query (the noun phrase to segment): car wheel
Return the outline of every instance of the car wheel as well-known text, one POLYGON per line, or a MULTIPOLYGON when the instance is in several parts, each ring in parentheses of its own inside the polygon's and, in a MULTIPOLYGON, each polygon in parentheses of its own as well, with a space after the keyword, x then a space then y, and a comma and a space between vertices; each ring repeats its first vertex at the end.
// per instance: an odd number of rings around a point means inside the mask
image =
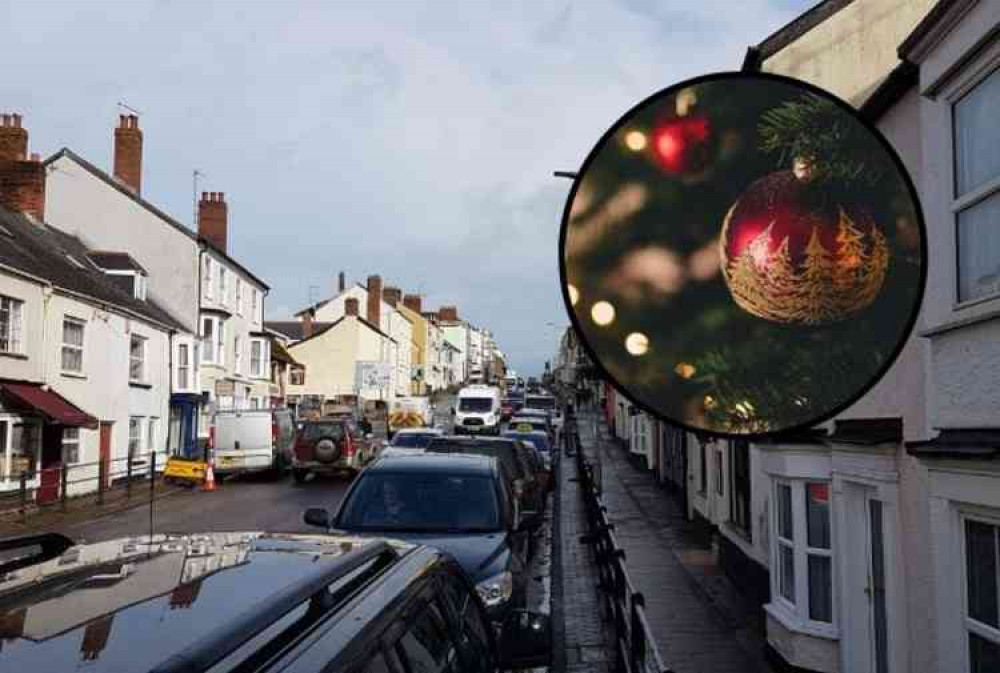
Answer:
POLYGON ((304 469, 295 468, 293 471, 293 476, 296 483, 301 484, 305 483, 309 475, 309 471, 304 469))

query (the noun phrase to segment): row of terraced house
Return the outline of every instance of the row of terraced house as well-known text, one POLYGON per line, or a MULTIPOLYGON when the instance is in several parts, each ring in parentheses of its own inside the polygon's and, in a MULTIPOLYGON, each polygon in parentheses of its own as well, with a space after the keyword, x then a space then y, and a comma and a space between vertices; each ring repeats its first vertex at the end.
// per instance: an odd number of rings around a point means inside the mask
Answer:
MULTIPOLYGON (((767 442, 728 440, 687 432, 651 418, 608 384, 600 384, 607 423, 615 435, 716 542, 719 562, 762 613, 771 658, 787 670, 859 673, 1000 671, 1000 316, 1000 123, 1000 3, 989 0, 827 0, 749 50, 742 69, 783 74, 810 81, 850 102, 886 136, 908 168, 920 195, 930 256, 926 292, 916 329, 887 375, 850 408, 815 429, 767 442)), ((564 362, 586 361, 571 338, 564 362)))

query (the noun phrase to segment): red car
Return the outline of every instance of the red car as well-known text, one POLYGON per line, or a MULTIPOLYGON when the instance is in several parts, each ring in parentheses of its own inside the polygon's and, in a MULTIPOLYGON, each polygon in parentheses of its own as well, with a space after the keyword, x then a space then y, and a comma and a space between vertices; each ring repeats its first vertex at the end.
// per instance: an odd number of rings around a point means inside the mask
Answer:
POLYGON ((501 403, 500 415, 502 421, 508 421, 516 412, 520 410, 523 405, 522 401, 511 398, 504 398, 501 403))

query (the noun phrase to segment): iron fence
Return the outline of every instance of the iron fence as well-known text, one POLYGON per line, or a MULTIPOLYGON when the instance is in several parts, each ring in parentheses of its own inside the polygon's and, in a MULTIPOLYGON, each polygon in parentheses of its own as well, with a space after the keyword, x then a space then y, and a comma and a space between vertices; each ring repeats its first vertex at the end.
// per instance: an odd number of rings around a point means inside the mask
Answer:
POLYGON ((673 673, 665 666, 647 619, 643 594, 636 591, 627 569, 625 551, 618 544, 614 531, 614 526, 607 517, 607 508, 603 503, 600 485, 602 477, 599 451, 590 459, 582 449, 576 419, 567 415, 565 438, 567 455, 576 455, 577 479, 582 492, 588 524, 588 533, 580 541, 593 547, 598 567, 598 587, 602 597, 603 616, 613 624, 615 637, 615 673, 673 673))
POLYGON ((5 492, 0 499, 0 513, 16 512, 22 521, 26 520, 28 511, 32 507, 56 507, 66 512, 71 501, 93 496, 97 506, 102 506, 108 498, 131 499, 134 491, 138 491, 142 485, 135 482, 148 480, 148 487, 151 497, 162 480, 162 470, 166 461, 154 451, 146 454, 102 461, 97 461, 21 471, 18 476, 17 490, 5 492))

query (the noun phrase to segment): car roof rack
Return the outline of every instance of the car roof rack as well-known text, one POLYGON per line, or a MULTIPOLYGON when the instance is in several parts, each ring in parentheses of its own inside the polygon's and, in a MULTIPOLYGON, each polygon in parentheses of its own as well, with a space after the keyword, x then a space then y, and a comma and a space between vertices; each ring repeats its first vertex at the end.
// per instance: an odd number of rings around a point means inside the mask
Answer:
POLYGON ((150 673, 192 673, 204 671, 230 655, 307 600, 324 597, 329 585, 347 576, 368 562, 383 556, 398 558, 398 553, 387 541, 378 541, 343 555, 331 564, 283 588, 207 634, 186 648, 184 652, 173 655, 151 670, 150 673))
POLYGON ((56 533, 39 533, 14 536, 0 539, 0 552, 35 547, 41 547, 41 552, 25 557, 18 557, 5 562, 0 562, 0 574, 8 573, 18 569, 44 562, 60 556, 76 544, 72 539, 64 535, 56 533))

